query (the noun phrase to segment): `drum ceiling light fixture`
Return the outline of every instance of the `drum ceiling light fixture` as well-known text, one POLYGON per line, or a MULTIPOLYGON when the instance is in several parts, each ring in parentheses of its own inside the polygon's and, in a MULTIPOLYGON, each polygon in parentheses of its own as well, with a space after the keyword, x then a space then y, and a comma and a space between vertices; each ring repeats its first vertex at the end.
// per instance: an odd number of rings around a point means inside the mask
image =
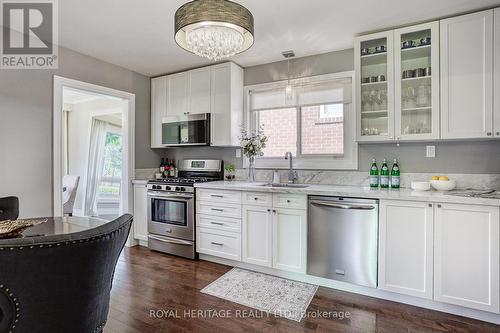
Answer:
POLYGON ((185 4, 178 9, 175 14, 175 41, 182 48, 199 56, 215 61, 230 57, 248 49, 253 45, 254 39, 254 23, 253 16, 249 10, 243 6, 231 1, 225 0, 196 0, 185 4))

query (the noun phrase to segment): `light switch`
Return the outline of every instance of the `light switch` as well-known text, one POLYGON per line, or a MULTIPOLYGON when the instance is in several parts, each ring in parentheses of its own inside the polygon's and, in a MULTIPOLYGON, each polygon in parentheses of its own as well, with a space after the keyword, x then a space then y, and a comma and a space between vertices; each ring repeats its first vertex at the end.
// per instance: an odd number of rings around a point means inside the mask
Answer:
POLYGON ((429 158, 435 158, 436 156, 436 147, 434 146, 426 146, 426 157, 429 158))

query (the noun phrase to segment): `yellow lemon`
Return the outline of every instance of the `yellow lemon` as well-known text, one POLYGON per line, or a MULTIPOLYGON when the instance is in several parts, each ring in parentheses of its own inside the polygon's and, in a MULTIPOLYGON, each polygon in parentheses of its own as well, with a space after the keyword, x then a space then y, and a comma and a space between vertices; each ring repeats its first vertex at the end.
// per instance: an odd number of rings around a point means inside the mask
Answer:
POLYGON ((432 176, 432 178, 430 179, 435 180, 439 180, 439 176, 432 176))
POLYGON ((440 175, 439 180, 444 181, 449 181, 449 177, 445 176, 441 176, 440 175))

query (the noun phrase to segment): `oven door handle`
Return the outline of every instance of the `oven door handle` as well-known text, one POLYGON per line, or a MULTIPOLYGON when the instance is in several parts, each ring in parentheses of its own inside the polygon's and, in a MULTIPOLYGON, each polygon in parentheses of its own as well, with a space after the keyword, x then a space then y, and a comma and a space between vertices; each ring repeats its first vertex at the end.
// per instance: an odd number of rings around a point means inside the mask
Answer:
POLYGON ((178 200, 187 201, 193 199, 193 196, 172 195, 167 195, 155 193, 149 193, 147 194, 149 198, 159 199, 178 200))
POLYGON ((180 240, 176 239, 166 238, 158 236, 154 236, 150 234, 149 236, 148 234, 148 238, 162 242, 163 242, 180 245, 192 246, 193 244, 192 242, 188 241, 180 240))

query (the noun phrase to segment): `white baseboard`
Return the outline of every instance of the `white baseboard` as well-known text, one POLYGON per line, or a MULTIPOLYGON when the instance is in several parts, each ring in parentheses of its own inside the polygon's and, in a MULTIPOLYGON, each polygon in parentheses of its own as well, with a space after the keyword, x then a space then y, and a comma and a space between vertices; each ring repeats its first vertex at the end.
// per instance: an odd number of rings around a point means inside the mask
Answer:
POLYGON ((347 283, 304 274, 283 271, 272 268, 250 264, 203 254, 199 254, 199 259, 231 266, 257 271, 268 274, 299 281, 339 290, 363 295, 397 302, 415 306, 448 313, 484 321, 496 324, 500 324, 500 314, 496 314, 462 307, 454 305, 442 303, 436 301, 423 299, 416 297, 399 294, 378 289, 354 285, 347 283))

